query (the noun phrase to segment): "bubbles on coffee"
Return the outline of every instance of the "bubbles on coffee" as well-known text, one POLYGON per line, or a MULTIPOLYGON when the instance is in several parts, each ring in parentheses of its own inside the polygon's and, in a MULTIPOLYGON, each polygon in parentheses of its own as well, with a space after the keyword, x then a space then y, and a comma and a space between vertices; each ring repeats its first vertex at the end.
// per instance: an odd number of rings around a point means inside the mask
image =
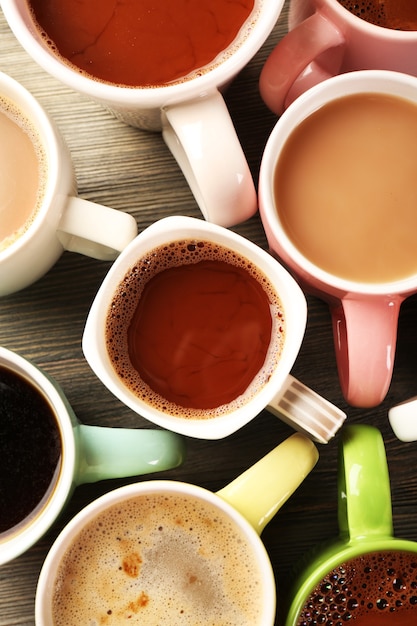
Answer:
POLYGON ((134 395, 153 407, 184 418, 201 419, 213 418, 240 407, 262 389, 271 376, 281 355, 285 336, 285 315, 279 296, 270 282, 257 266, 233 250, 208 241, 178 240, 148 252, 129 270, 119 284, 106 318, 106 346, 111 363, 120 380, 134 395))
POLYGON ((263 624, 264 594, 262 575, 250 540, 234 521, 223 511, 205 500, 189 495, 162 491, 133 497, 108 508, 89 521, 73 540, 62 559, 55 584, 53 603, 53 626, 66 626, 78 624, 117 626, 121 624, 201 626, 220 624, 224 626, 253 626, 263 624))
POLYGON ((408 0, 364 0, 357 2, 350 0, 339 0, 339 3, 354 15, 372 24, 389 29, 406 31, 417 30, 417 6, 415 2, 408 0))
POLYGON ((417 553, 402 551, 384 551, 366 554, 350 560, 334 569, 317 585, 300 613, 297 626, 344 626, 348 623, 372 626, 380 623, 410 626, 411 615, 417 610, 417 553), (387 619, 382 622, 377 619, 387 619))

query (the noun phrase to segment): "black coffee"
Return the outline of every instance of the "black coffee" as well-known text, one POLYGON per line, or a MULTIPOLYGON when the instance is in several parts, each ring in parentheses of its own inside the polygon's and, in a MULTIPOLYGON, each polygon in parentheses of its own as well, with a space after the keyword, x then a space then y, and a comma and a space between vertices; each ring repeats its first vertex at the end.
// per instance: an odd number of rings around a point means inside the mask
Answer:
POLYGON ((363 0, 359 1, 351 0, 339 0, 339 3, 356 16, 368 22, 385 28, 408 31, 417 30, 417 3, 413 0, 363 0))
POLYGON ((49 492, 60 463, 61 455, 61 440, 57 424, 51 407, 45 397, 30 383, 15 372, 0 366, 0 533, 7 531, 21 522, 37 509, 49 492))
POLYGON ((331 571, 312 592, 297 621, 297 626, 344 626, 348 623, 352 626, 415 626, 417 622, 417 553, 397 550, 369 553, 350 560, 331 571))

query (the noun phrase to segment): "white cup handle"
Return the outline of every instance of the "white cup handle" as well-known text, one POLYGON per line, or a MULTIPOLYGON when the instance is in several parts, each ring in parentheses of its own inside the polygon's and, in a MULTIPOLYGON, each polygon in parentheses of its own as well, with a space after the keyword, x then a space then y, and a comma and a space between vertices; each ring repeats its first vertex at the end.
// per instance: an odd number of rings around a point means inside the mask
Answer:
POLYGON ((213 91, 190 102, 167 106, 163 110, 163 138, 179 165, 193 193, 203 215, 206 220, 227 227, 243 222, 257 212, 257 198, 252 176, 224 99, 218 90, 213 91))
POLYGON ((60 221, 58 229, 58 236, 65 250, 75 252, 101 260, 114 260, 118 255, 136 235, 138 231, 136 221, 133 216, 125 212, 107 207, 76 197, 70 197, 60 221))
POLYGON ((346 413, 289 374, 280 390, 267 406, 267 410, 298 431, 305 434, 314 441, 324 444, 328 443, 342 426, 346 418, 346 413))

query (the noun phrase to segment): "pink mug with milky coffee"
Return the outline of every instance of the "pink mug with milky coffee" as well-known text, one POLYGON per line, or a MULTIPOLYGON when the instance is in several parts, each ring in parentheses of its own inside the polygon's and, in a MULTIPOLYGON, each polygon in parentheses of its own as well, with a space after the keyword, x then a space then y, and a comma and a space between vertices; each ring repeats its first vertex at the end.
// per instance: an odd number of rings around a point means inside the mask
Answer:
POLYGON ((259 206, 270 249, 286 266, 308 292, 321 298, 329 304, 332 319, 336 357, 342 391, 350 405, 370 408, 382 402, 390 386, 395 354, 399 308, 406 297, 417 292, 417 255, 415 241, 417 226, 417 181, 416 177, 417 147, 417 78, 405 74, 383 70, 362 70, 333 77, 313 87, 296 99, 279 118, 267 142, 261 164, 259 182, 259 206))
POLYGON ((262 97, 269 108, 279 115, 297 97, 307 89, 329 77, 354 70, 371 69, 385 69, 398 71, 417 76, 417 3, 412 0, 372 0, 356 2, 349 0, 291 0, 288 24, 289 32, 278 44, 265 63, 260 79, 260 89, 262 97))

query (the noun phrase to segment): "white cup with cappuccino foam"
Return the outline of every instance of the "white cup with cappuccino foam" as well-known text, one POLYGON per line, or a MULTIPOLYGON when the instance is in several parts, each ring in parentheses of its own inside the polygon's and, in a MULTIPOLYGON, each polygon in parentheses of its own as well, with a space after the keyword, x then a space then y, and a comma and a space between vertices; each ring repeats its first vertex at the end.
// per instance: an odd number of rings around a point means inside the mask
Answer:
POLYGON ((36 626, 56 626, 72 624, 105 624, 112 626, 125 623, 160 626, 178 624, 198 626, 204 624, 226 624, 242 626, 272 626, 275 620, 276 594, 273 570, 260 535, 265 526, 313 468, 318 458, 317 449, 309 439, 298 433, 291 436, 233 481, 215 494, 199 486, 175 481, 145 481, 116 489, 95 500, 74 517, 57 538, 44 562, 37 588, 35 614, 36 626))
POLYGON ((70 154, 59 132, 47 114, 35 98, 19 83, 4 73, 0 73, 0 296, 15 292, 33 283, 48 271, 66 249, 102 260, 113 260, 137 234, 137 225, 133 216, 77 197, 74 170, 70 154))

